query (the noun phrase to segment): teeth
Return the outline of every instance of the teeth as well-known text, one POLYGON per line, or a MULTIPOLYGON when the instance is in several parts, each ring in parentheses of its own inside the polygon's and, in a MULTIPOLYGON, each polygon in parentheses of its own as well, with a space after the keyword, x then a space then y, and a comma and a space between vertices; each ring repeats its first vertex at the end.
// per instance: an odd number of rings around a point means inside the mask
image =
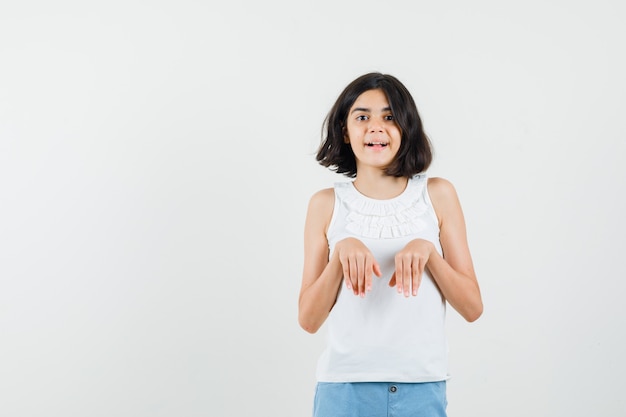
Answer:
POLYGON ((383 146, 387 146, 387 143, 381 142, 371 142, 366 144, 368 145, 366 146, 374 146, 378 145, 383 146))

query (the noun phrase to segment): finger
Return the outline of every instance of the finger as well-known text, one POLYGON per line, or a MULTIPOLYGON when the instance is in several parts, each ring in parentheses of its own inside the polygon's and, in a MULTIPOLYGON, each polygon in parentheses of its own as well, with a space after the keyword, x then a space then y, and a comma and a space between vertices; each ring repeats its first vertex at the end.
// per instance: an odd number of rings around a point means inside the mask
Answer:
POLYGON ((403 263, 402 258, 398 256, 397 258, 396 256, 396 265, 395 276, 396 280, 395 284, 396 286, 397 292, 401 294, 403 291, 403 285, 402 281, 403 271, 403 263))
POLYGON ((358 293, 362 298, 365 294, 366 282, 366 276, 367 272, 366 267, 366 258, 363 256, 359 256, 357 265, 358 273, 358 293))
POLYGON ((422 277, 425 270, 426 262, 427 261, 423 260, 420 262, 420 266, 418 271, 417 282, 417 290, 418 290, 421 284, 422 277))
POLYGON ((372 283, 373 265, 373 261, 372 257, 367 257, 365 261, 365 292, 367 292, 371 291, 372 283))
POLYGON ((411 282, 412 274, 412 257, 406 256, 403 260, 403 276, 402 274, 403 288, 404 296, 407 297, 410 295, 411 282))
POLYGON ((396 284, 396 272, 393 273, 388 285, 391 287, 394 287, 396 284))
POLYGON ((351 259, 350 262, 350 277, 352 285, 353 292, 355 295, 358 294, 359 289, 358 288, 358 265, 355 259, 351 259))
POLYGON ((350 276, 349 262, 348 259, 344 258, 340 258, 340 262, 341 262, 344 281, 347 289, 352 289, 352 286, 350 276))
POLYGON ((414 264, 412 270, 411 284, 412 294, 412 295, 416 297, 419 286, 421 278, 421 266, 418 258, 417 263, 417 265, 414 264))
POLYGON ((382 277, 382 272, 378 263, 374 260, 373 263, 373 270, 375 275, 379 277, 382 277))

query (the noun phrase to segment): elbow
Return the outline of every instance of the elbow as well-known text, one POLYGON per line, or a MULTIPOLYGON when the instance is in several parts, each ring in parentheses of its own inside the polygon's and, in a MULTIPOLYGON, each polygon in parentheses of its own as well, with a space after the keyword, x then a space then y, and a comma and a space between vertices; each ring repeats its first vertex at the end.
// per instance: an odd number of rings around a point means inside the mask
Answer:
POLYGON ((309 317, 303 314, 299 314, 298 319, 298 320, 300 327, 308 333, 313 334, 317 332, 321 326, 321 324, 316 322, 309 317))
POLYGON ((482 312, 478 312, 470 315, 467 315, 464 317, 467 322, 471 323, 476 321, 482 314, 482 312))
POLYGON ((465 312, 464 312, 463 316, 466 321, 471 323, 474 322, 480 318, 483 312, 483 307, 482 302, 481 304, 465 312))
POLYGON ((319 328, 318 327, 302 325, 301 323, 302 330, 303 328, 307 333, 311 334, 315 334, 319 328))

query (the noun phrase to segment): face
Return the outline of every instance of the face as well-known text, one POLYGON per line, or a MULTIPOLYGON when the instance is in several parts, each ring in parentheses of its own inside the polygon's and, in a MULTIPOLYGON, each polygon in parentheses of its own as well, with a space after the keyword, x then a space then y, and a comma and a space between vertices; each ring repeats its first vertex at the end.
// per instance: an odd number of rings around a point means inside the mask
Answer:
POLYGON ((352 106, 348 114, 344 140, 351 145, 357 164, 357 171, 367 167, 385 169, 394 159, 400 147, 401 141, 401 132, 395 121, 387 98, 384 92, 379 89, 365 91, 359 96, 352 106))

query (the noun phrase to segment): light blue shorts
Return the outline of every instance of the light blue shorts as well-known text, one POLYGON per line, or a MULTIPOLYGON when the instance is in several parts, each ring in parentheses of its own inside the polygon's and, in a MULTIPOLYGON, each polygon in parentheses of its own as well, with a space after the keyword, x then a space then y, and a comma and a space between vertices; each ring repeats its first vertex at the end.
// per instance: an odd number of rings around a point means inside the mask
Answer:
POLYGON ((437 382, 413 383, 366 382, 352 383, 336 383, 318 382, 315 393, 313 417, 446 417, 447 400, 446 395, 446 381, 437 382))

